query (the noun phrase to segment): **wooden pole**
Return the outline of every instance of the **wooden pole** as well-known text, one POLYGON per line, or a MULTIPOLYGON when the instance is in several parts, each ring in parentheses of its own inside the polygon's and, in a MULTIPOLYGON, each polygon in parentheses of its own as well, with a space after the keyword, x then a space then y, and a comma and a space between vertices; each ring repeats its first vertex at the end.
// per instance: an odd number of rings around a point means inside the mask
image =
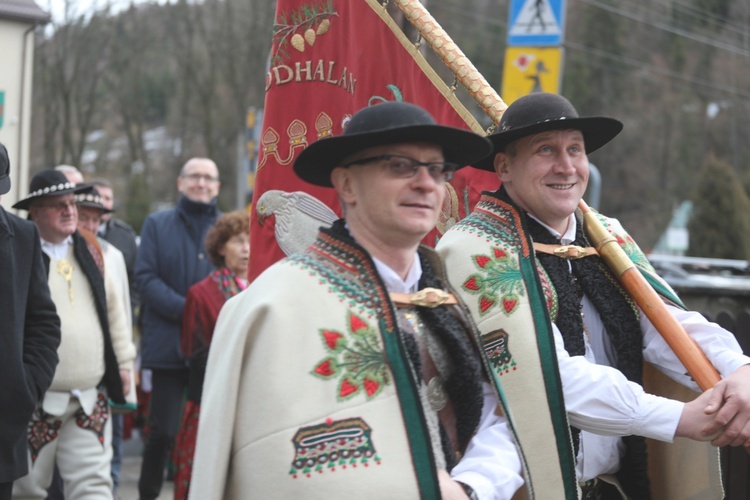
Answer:
POLYGON ((646 280, 635 265, 625 253, 615 239, 603 226, 585 202, 581 200, 578 204, 584 215, 584 225, 592 243, 602 258, 619 279, 626 290, 660 333, 694 380, 703 391, 710 389, 722 378, 699 347, 670 312, 661 298, 646 280))

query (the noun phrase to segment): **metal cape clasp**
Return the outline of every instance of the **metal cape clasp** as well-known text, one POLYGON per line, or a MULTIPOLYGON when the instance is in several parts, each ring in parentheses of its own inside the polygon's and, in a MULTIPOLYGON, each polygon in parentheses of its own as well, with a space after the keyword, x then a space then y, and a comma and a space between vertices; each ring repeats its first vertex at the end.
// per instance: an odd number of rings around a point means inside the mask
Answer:
POLYGON ((447 302, 451 295, 443 290, 429 287, 412 294, 409 299, 412 305, 433 308, 437 307, 447 302))

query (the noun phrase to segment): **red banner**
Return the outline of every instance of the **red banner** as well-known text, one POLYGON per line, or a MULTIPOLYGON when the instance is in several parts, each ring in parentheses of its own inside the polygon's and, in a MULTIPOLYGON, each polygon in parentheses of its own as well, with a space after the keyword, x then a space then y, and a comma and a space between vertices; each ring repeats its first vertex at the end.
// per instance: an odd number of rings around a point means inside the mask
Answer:
MULTIPOLYGON (((292 169, 294 160, 301 150, 314 141, 341 133, 352 114, 359 109, 385 101, 401 100, 414 103, 428 110, 440 124, 469 128, 455 106, 447 100, 393 31, 374 9, 382 7, 364 0, 278 0, 269 70, 266 76, 266 95, 253 202, 249 280, 253 279, 269 266, 285 256, 279 244, 287 251, 294 251, 294 244, 308 237, 299 226, 300 221, 316 224, 341 213, 335 190, 311 185, 297 178, 292 169)), ((431 245, 451 224, 467 214, 476 202, 482 189, 496 189, 499 181, 493 173, 467 168, 459 171, 448 190, 442 217, 437 229, 424 240, 431 245)))

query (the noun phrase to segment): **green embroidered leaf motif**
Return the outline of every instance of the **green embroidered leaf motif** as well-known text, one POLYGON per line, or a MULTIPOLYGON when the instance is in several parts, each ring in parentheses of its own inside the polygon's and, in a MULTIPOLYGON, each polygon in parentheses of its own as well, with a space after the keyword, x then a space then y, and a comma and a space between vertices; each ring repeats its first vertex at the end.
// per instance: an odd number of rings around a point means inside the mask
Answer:
POLYGON ((493 247, 489 256, 481 254, 472 256, 472 261, 478 272, 470 275, 462 285, 462 289, 473 295, 479 295, 478 307, 481 316, 485 315, 496 306, 500 305, 503 312, 507 315, 511 314, 517 308, 519 296, 525 295, 519 263, 499 247, 493 247))
POLYGON ((390 373, 385 361, 379 333, 364 318, 347 311, 346 334, 336 330, 321 329, 320 333, 326 350, 331 354, 316 364, 311 372, 314 376, 325 379, 339 379, 336 396, 339 401, 349 400, 362 392, 368 400, 374 398, 390 383, 390 373))

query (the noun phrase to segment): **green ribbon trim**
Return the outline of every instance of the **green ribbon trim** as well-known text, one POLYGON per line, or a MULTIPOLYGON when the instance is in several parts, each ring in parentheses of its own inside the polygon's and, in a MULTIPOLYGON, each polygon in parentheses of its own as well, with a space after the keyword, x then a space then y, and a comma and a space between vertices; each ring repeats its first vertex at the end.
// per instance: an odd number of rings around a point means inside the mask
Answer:
POLYGON ((654 276, 649 272, 639 267, 637 268, 643 276, 659 295, 674 303, 683 309, 688 309, 677 295, 661 281, 654 276))
MULTIPOLYGON (((383 336, 386 358, 392 372, 402 412, 410 447, 421 498, 440 498, 438 483, 437 471, 428 430, 424 424, 425 420, 418 389, 411 373, 411 368, 405 348, 399 338, 398 326, 393 330, 387 330, 385 319, 381 317, 380 326, 383 336)), ((393 324, 397 325, 394 314, 393 324)), ((385 308, 391 307, 384 304, 385 308)))
POLYGON ((529 299, 536 335, 537 344, 553 428, 556 436, 556 443, 565 492, 565 498, 571 500, 578 500, 575 463, 568 422, 559 372, 551 324, 543 294, 539 292, 542 288, 535 264, 532 259, 521 257, 520 262, 521 272, 524 280, 528 285, 529 299))

